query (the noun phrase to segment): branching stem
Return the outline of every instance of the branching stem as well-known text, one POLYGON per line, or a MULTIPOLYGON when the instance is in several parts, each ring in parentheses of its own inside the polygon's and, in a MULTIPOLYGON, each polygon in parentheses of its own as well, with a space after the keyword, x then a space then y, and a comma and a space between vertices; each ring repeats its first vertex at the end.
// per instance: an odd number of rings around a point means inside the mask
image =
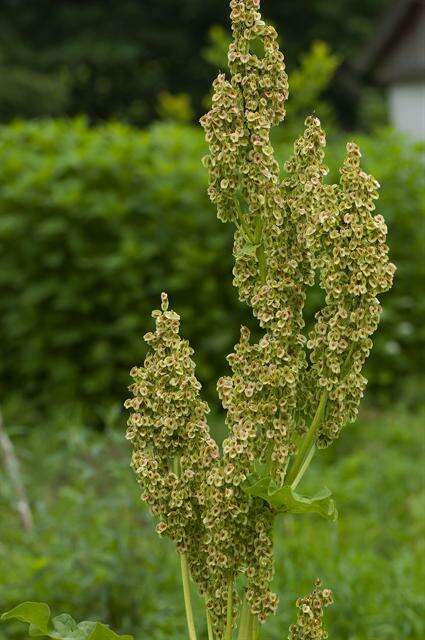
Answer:
POLYGON ((249 635, 249 620, 251 615, 248 601, 245 598, 243 603, 240 621, 240 624, 238 636, 238 640, 251 640, 249 635))
POLYGON ((315 439, 318 429, 323 421, 328 395, 327 391, 323 391, 320 398, 319 404, 309 429, 301 444, 289 474, 287 483, 293 486, 294 481, 297 480, 297 485, 303 476, 298 475, 304 466, 304 474, 308 466, 304 465, 305 460, 310 457, 309 463, 311 460, 310 451, 315 445, 315 439))
POLYGON ((300 482, 308 468, 313 457, 315 453, 316 447, 314 443, 313 443, 303 462, 301 467, 298 473, 294 479, 291 484, 292 489, 296 489, 296 488, 300 482))
MULTIPOLYGON (((288 475, 287 483, 294 489, 296 488, 307 470, 315 452, 315 440, 317 432, 324 418, 328 395, 327 391, 323 391, 321 395, 317 409, 309 429, 303 441, 288 475)), ((353 342, 341 368, 341 375, 345 376, 349 367, 355 346, 353 342)))

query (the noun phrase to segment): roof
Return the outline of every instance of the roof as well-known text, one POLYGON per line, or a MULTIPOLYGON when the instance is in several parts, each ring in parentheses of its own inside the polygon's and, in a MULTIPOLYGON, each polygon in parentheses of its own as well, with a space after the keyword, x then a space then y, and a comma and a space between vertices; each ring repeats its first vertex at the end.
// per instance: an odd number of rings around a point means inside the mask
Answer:
POLYGON ((397 0, 385 14, 378 25, 375 35, 363 52, 356 65, 357 69, 362 73, 371 73, 378 81, 386 83, 401 80, 407 80, 419 77, 425 79, 425 0, 397 0))

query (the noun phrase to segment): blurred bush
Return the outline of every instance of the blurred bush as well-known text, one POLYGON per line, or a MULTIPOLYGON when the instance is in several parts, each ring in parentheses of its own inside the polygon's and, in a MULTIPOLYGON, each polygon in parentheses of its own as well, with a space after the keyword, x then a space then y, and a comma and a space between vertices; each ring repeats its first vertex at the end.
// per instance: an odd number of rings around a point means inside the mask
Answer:
POLYGON ((21 117, 57 116, 63 113, 69 99, 69 89, 66 76, 62 74, 49 74, 37 72, 24 67, 8 66, 2 66, 0 57, 0 121, 7 121, 13 119, 18 112, 21 117))
POLYGON ((191 338, 198 351, 199 371, 204 380, 211 381, 222 366, 222 357, 236 337, 238 321, 231 318, 235 305, 231 282, 231 232, 219 224, 206 195, 206 172, 199 162, 204 149, 201 133, 175 125, 163 125, 144 132, 117 123, 90 129, 84 120, 16 124, 0 128, 0 166, 1 336, 3 349, 0 367, 1 395, 21 394, 33 402, 54 403, 77 399, 95 408, 106 399, 119 399, 125 392, 129 367, 143 357, 142 335, 151 327, 150 311, 158 306, 161 290, 168 290, 174 305, 183 316, 183 333, 191 338))
MULTIPOLYGON (((249 322, 248 311, 237 302, 232 286, 231 227, 219 224, 206 195, 206 173, 200 162, 205 147, 200 130, 172 123, 157 124, 145 132, 115 122, 91 129, 83 118, 78 120, 18 123, 0 127, 0 300, 2 356, 0 363, 0 391, 3 397, 23 397, 38 406, 78 399, 92 412, 100 411, 105 403, 124 397, 129 368, 142 360, 144 349, 140 336, 151 328, 150 311, 158 306, 160 291, 167 290, 183 322, 182 333, 192 341, 200 377, 206 384, 208 398, 214 398, 215 381, 226 367, 224 357, 233 347, 241 322, 249 322)), ((425 229, 421 149, 389 131, 359 139, 364 152, 364 166, 382 182, 379 210, 387 219, 390 232, 389 243, 398 271, 394 289, 383 299, 385 312, 369 368, 373 384, 381 390, 392 390, 423 371, 420 356, 425 334, 421 319, 424 313, 424 264, 421 258, 425 229)), ((335 178, 335 167, 342 157, 343 141, 329 145, 328 160, 335 178)), ((282 160, 290 150, 283 144, 277 153, 282 160)), ((308 322, 314 311, 314 304, 308 308, 308 322)))
POLYGON ((184 93, 174 94, 166 91, 160 93, 158 99, 158 115, 161 120, 172 121, 183 123, 189 123, 193 120, 194 116, 193 110, 191 104, 190 96, 184 93))
MULTIPOLYGON (((7 480, 0 483, 0 604, 4 611, 23 599, 48 601, 55 612, 65 611, 77 617, 104 620, 119 630, 144 640, 187 640, 177 557, 171 544, 155 535, 154 524, 139 499, 139 489, 129 465, 130 452, 121 430, 108 428, 103 435, 82 427, 78 416, 62 412, 40 429, 22 429, 20 422, 8 427, 24 472, 36 525, 31 535, 22 533, 14 504, 14 497, 7 480)), ((308 591, 317 575, 335 592, 335 604, 326 614, 331 639, 346 640, 422 640, 425 636, 423 579, 424 533, 421 443, 423 416, 412 417, 392 406, 391 414, 363 416, 356 427, 347 430, 333 448, 319 454, 305 481, 305 492, 314 492, 325 483, 333 490, 341 515, 335 525, 315 516, 284 516, 277 522, 275 537, 277 552, 275 587, 282 599, 278 614, 269 621, 265 635, 268 640, 282 640, 295 612, 295 597, 308 591)), ((0 625, 0 640, 22 640, 22 625, 0 625)), ((205 623, 198 615, 199 629, 205 628, 199 640, 206 640, 205 623)), ((194 598, 199 615, 199 599, 194 598)))

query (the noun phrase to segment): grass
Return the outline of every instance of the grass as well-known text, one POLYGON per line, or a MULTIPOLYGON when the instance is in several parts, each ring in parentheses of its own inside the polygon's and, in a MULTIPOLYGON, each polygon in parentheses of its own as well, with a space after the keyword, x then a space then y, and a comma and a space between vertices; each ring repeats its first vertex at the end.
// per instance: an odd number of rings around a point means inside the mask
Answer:
MULTIPOLYGON (((24 599, 49 601, 54 613, 68 612, 78 619, 100 619, 122 633, 132 632, 137 640, 187 640, 177 558, 170 544, 155 535, 150 517, 138 498, 138 488, 129 466, 129 450, 122 434, 122 426, 100 433, 81 426, 77 416, 66 414, 34 429, 8 426, 23 467, 36 525, 33 535, 24 535, 13 506, 13 496, 6 479, 0 487, 0 610, 6 610, 24 599)), ((425 637, 424 604, 424 529, 423 414, 413 416, 399 409, 390 414, 365 413, 357 425, 348 427, 336 446, 318 455, 299 490, 309 492, 326 485, 333 491, 341 515, 335 526, 315 516, 285 516, 278 521, 275 532, 277 556, 275 585, 281 599, 278 615, 263 629, 262 640, 283 640, 295 615, 294 600, 308 591, 317 575, 334 591, 335 605, 326 613, 331 640, 420 640, 425 637)), ((24 636, 20 624, 0 626, 0 640, 18 640, 24 636)), ((205 621, 199 619, 200 639, 206 639, 205 621)), ((195 602, 195 615, 199 615, 199 603, 195 602)))

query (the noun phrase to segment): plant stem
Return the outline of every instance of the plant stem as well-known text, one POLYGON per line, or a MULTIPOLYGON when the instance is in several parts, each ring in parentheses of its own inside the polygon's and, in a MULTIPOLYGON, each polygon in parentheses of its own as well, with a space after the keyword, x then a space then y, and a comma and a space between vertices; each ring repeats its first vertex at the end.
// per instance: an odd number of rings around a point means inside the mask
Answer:
POLYGON ((227 610, 226 628, 225 633, 224 640, 232 640, 233 620, 233 580, 230 578, 228 587, 227 610))
POLYGON ((316 447, 314 443, 310 449, 297 475, 291 484, 292 489, 296 489, 296 488, 307 470, 312 459, 315 453, 316 447))
POLYGON ((183 590, 185 608, 186 614, 187 624, 189 636, 189 640, 197 640, 196 632, 190 593, 190 582, 188 565, 186 556, 183 554, 180 555, 181 566, 181 570, 183 590))
POLYGON ((249 617, 247 631, 247 637, 246 635, 247 640, 252 640, 253 624, 253 616, 250 612, 249 617))
MULTIPOLYGON (((190 592, 190 578, 187 558, 185 554, 180 554, 181 573, 182 579, 183 592, 187 624, 189 636, 189 640, 197 640, 195 625, 190 592)), ((180 460, 178 456, 176 456, 173 461, 173 468, 176 475, 179 476, 181 471, 180 466, 180 460)))
POLYGON ((303 475, 307 469, 308 465, 303 465, 306 459, 310 458, 309 463, 311 460, 310 451, 315 445, 315 439, 317 431, 323 419, 325 411, 328 395, 327 390, 321 393, 319 404, 309 429, 301 445, 288 476, 288 484, 292 485, 296 479, 297 485, 301 479, 300 471, 303 469, 303 475))
MULTIPOLYGON (((324 417, 328 395, 327 391, 323 391, 321 395, 317 409, 312 422, 299 450, 288 475, 287 485, 289 483, 294 490, 301 480, 307 469, 315 453, 315 437, 324 417)), ((345 376, 347 372, 355 346, 353 342, 341 368, 341 375, 345 376)))
POLYGON ((240 624, 238 636, 238 640, 250 640, 249 634, 249 623, 250 611, 249 604, 245 598, 243 603, 241 615, 240 620, 240 624))
POLYGON ((252 626, 251 636, 250 640, 259 640, 260 631, 258 619, 257 617, 251 614, 252 618, 251 628, 252 626))
POLYGON ((214 640, 214 636, 212 624, 210 614, 207 608, 206 610, 207 626, 208 636, 208 640, 214 640))

